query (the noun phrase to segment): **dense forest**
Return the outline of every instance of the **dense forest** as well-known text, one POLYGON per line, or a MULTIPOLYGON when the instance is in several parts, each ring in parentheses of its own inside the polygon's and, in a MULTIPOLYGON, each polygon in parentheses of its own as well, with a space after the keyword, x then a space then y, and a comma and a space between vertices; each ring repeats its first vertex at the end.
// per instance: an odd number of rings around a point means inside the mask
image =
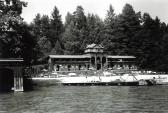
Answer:
POLYGON ((163 71, 168 72, 168 25, 165 23, 160 21, 159 17, 153 18, 147 13, 135 12, 133 8, 130 4, 125 4, 121 13, 117 15, 114 12, 113 6, 109 5, 107 8, 107 12, 103 21, 98 15, 94 14, 85 14, 84 10, 81 6, 77 6, 75 11, 72 13, 68 12, 65 18, 65 22, 63 24, 61 15, 55 5, 50 16, 46 15, 37 14, 34 18, 30 24, 27 24, 21 16, 22 8, 26 7, 28 4, 22 1, 18 0, 0 0, 0 58, 24 58, 25 65, 33 65, 38 63, 46 59, 49 54, 83 54, 84 49, 88 43, 89 44, 94 43, 103 45, 106 52, 111 55, 133 55, 137 57, 137 63, 140 68, 158 71, 163 71))

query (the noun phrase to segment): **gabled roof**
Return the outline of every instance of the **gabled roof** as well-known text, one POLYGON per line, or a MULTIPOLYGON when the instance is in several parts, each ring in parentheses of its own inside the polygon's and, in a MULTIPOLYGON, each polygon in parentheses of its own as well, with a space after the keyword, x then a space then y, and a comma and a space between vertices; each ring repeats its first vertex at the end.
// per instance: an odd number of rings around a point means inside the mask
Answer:
POLYGON ((86 49, 91 48, 103 48, 103 46, 102 45, 93 43, 93 44, 88 45, 87 44, 86 49))
POLYGON ((116 55, 118 56, 109 56, 106 58, 137 58, 134 56, 120 56, 116 55))
POLYGON ((50 58, 73 58, 71 59, 76 58, 91 58, 91 56, 89 55, 49 55, 50 58))

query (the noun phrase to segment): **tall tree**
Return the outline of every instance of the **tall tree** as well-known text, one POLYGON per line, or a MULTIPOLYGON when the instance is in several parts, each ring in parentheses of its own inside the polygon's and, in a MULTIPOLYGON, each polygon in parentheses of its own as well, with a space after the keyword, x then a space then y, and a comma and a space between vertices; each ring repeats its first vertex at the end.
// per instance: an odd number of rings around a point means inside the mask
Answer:
POLYGON ((69 12, 68 12, 65 18, 65 25, 64 23, 65 28, 70 24, 73 19, 73 15, 69 12))
POLYGON ((40 39, 41 35, 41 15, 38 13, 35 17, 33 21, 30 26, 32 27, 32 30, 36 38, 36 42, 37 41, 40 39))
POLYGON ((66 26, 65 30, 63 38, 64 36, 64 42, 65 48, 67 52, 67 54, 82 54, 84 49, 85 45, 83 41, 84 40, 85 40, 87 35, 85 34, 87 33, 86 30, 87 23, 83 8, 81 6, 77 6, 76 11, 74 12, 72 16, 73 16, 71 21, 67 27, 66 26))
POLYGON ((161 56, 162 49, 161 45, 162 45, 161 41, 161 37, 163 37, 163 33, 161 33, 162 31, 160 25, 160 21, 157 17, 154 19, 151 18, 149 14, 145 13, 143 16, 143 21, 142 28, 138 34, 138 35, 137 39, 141 41, 139 41, 139 46, 140 52, 141 53, 137 54, 138 61, 140 65, 139 66, 143 68, 157 70, 157 68, 160 66, 156 66, 161 63, 161 60, 158 60, 161 58, 160 54, 161 56))
POLYGON ((31 65, 37 58, 37 52, 36 54, 37 50, 36 52, 35 47, 37 43, 34 36, 33 35, 30 31, 31 31, 30 28, 31 30, 30 26, 25 23, 23 24, 17 28, 18 30, 18 34, 23 37, 21 38, 20 43, 20 45, 19 43, 20 47, 19 53, 17 56, 19 56, 19 54, 20 54, 23 59, 24 57, 24 64, 27 65, 31 65))
POLYGON ((35 18, 31 24, 30 26, 31 26, 33 34, 34 34, 35 39, 37 43, 36 43, 37 45, 36 46, 37 54, 38 58, 43 57, 47 54, 48 56, 47 52, 48 54, 51 50, 52 49, 50 39, 50 20, 48 16, 46 15, 42 15, 42 16, 39 14, 37 14, 35 18))
POLYGON ((87 36, 85 40, 84 41, 85 45, 93 43, 101 44, 104 39, 103 34, 104 23, 103 22, 98 15, 90 14, 88 14, 87 19, 87 36))
POLYGON ((104 28, 104 32, 103 30, 104 34, 104 39, 103 44, 105 47, 105 51, 106 51, 110 54, 116 54, 114 50, 115 46, 115 41, 114 43, 115 39, 114 41, 115 38, 114 29, 116 23, 117 17, 115 13, 114 14, 114 10, 111 4, 109 7, 109 10, 107 12, 106 17, 104 21, 105 26, 104 28))
POLYGON ((158 71, 167 72, 168 72, 168 47, 167 49, 168 43, 168 32, 164 34, 161 40, 162 53, 160 54, 160 58, 155 60, 159 60, 160 62, 158 66, 156 66, 158 71))
POLYGON ((41 30, 42 31, 40 31, 42 35, 47 37, 49 40, 50 28, 50 20, 48 16, 46 15, 44 15, 42 16, 40 22, 41 20, 41 27, 40 25, 41 30))
POLYGON ((63 28, 63 24, 61 18, 61 14, 60 16, 59 11, 56 6, 55 6, 51 15, 52 15, 51 18, 51 23, 50 27, 51 25, 50 34, 50 40, 53 48, 58 40, 61 44, 61 39, 62 41, 61 37, 64 30, 63 28))
POLYGON ((115 54, 116 53, 118 53, 120 55, 129 55, 134 53, 134 50, 131 49, 134 48, 132 43, 135 43, 133 42, 135 35, 136 37, 136 33, 140 30, 140 19, 138 14, 140 13, 135 13, 134 9, 133 8, 130 4, 126 4, 123 9, 122 12, 117 18, 116 24, 114 26, 114 34, 115 40, 114 38, 115 46, 114 50, 116 50, 115 54))
POLYGON ((108 9, 107 12, 105 20, 105 24, 107 24, 107 26, 111 27, 115 26, 114 25, 114 22, 116 21, 114 21, 116 17, 116 14, 114 13, 114 9, 112 5, 110 5, 109 7, 109 11, 108 9), (110 25, 111 25, 112 26, 110 26, 110 25))
POLYGON ((74 18, 74 23, 77 28, 77 29, 82 30, 80 29, 85 29, 87 24, 86 23, 86 17, 84 13, 84 8, 83 10, 82 6, 77 6, 76 10, 73 14, 74 18))

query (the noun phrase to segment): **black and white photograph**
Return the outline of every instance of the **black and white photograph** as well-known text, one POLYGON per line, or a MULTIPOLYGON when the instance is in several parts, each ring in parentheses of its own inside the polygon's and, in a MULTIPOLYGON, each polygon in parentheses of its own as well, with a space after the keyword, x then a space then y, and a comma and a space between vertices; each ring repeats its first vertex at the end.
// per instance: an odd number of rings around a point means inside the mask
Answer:
POLYGON ((168 113, 168 0, 0 0, 0 113, 168 113))

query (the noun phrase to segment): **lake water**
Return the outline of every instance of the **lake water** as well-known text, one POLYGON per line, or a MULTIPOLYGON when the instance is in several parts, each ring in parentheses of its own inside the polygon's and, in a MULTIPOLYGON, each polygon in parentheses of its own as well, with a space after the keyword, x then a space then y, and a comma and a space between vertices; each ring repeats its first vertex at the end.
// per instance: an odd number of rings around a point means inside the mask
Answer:
POLYGON ((36 87, 34 91, 27 92, 9 93, 0 93, 0 113, 168 113, 168 86, 111 86, 47 86, 45 87, 36 87))

